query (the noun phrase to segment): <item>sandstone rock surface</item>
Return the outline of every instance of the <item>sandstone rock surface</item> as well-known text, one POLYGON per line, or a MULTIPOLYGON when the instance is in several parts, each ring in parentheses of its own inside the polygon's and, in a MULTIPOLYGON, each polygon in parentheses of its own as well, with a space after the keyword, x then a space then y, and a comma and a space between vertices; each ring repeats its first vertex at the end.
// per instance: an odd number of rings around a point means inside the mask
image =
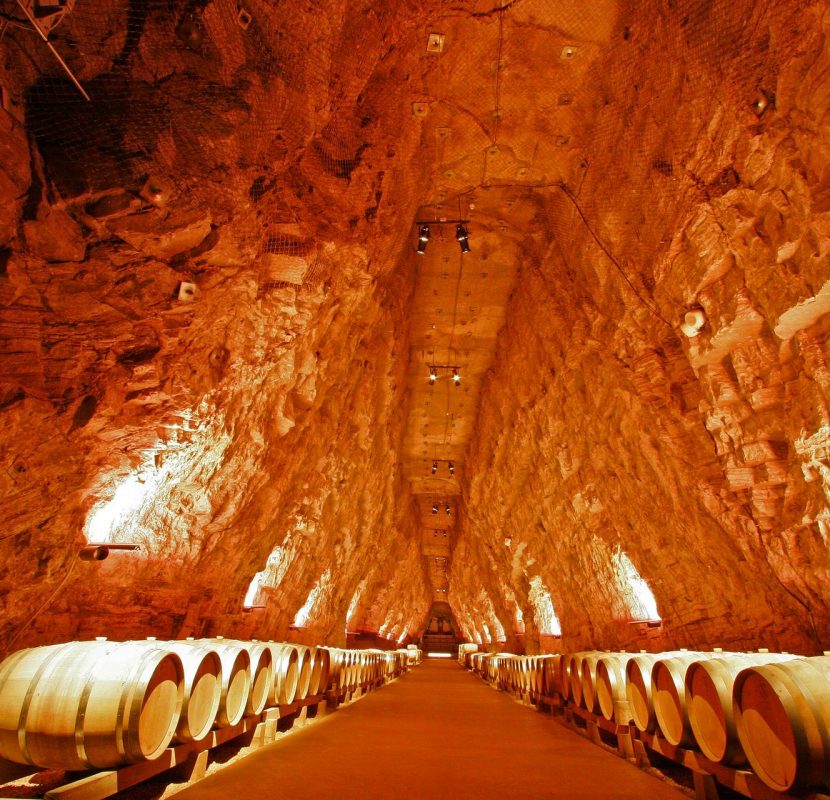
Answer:
POLYGON ((44 50, 14 29, 0 43, 0 82, 25 111, 25 124, 0 110, 0 638, 5 650, 74 637, 225 635, 341 644, 358 631, 395 643, 419 638, 433 605, 447 602, 468 639, 528 652, 584 647, 769 647, 813 654, 830 635, 830 345, 830 155, 827 0, 634 2, 396 3, 247 3, 254 22, 241 28, 234 0, 188 3, 78 2, 52 36, 93 99, 85 103, 44 50), (141 545, 97 564, 77 556, 89 541, 141 545), (680 326, 693 308, 705 318, 697 336, 687 337, 680 326), (423 258, 414 252, 422 225, 432 233, 423 258), (467 226, 471 253, 460 254, 457 223, 467 226), (432 32, 444 35, 440 53, 426 47, 432 32))

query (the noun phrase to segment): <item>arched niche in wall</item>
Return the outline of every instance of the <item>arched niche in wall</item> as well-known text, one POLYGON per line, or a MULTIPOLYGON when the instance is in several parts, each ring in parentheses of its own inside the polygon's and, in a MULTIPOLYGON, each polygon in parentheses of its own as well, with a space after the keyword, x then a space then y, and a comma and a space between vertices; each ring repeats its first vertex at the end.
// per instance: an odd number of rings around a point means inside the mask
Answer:
POLYGON ((661 619, 653 592, 624 551, 619 546, 612 555, 612 566, 631 621, 656 621, 661 619))

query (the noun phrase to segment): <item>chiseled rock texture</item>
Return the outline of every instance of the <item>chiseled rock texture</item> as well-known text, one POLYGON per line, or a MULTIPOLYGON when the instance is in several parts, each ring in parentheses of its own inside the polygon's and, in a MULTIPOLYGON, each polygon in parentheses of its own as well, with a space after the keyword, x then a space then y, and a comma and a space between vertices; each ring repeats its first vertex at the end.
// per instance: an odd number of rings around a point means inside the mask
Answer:
POLYGON ((826 79, 830 58, 825 4, 773 3, 761 10, 742 3, 674 3, 652 18, 621 18, 613 47, 595 68, 601 82, 577 193, 551 192, 546 202, 551 241, 525 262, 489 383, 484 390, 464 501, 463 558, 454 558, 450 597, 471 632, 495 616, 511 633, 517 605, 523 614, 527 649, 538 647, 539 631, 529 593, 533 577, 549 588, 566 647, 707 646, 783 648, 815 653, 830 634, 828 523, 828 278, 828 95, 826 79), (659 634, 632 624, 632 597, 613 560, 623 551, 653 592, 664 624, 659 634), (702 307, 706 325, 691 339, 678 330, 685 310, 702 307))
POLYGON ((423 523, 399 459, 410 403, 408 322, 416 271, 413 225, 418 207, 477 199, 469 220, 472 264, 482 268, 503 230, 520 266, 459 479, 447 599, 464 634, 492 646, 531 651, 581 647, 768 647, 815 653, 830 634, 830 426, 828 352, 830 325, 830 176, 828 4, 825 0, 684 0, 626 3, 565 0, 385 2, 247 3, 254 22, 245 30, 234 2, 103 2, 78 4, 51 37, 93 98, 85 104, 34 37, 10 29, 1 44, 0 81, 12 99, 0 117, 0 636, 3 651, 75 637, 226 635, 343 644, 347 628, 397 641, 419 637, 434 599, 422 552, 423 523), (77 557, 84 543, 140 543, 141 553, 114 553, 98 564, 77 557), (690 339, 679 326, 694 308, 703 311, 704 327, 690 339), (445 53, 426 52, 430 32, 445 33, 445 53), (643 585, 652 591, 662 627, 646 626, 655 613, 643 585), (476 224, 489 242, 476 253, 476 224))
MULTIPOLYGON (((363 629, 401 640, 424 623, 431 603, 414 514, 401 490, 396 461, 405 408, 406 303, 413 282, 410 267, 394 268, 415 198, 401 198, 378 213, 391 146, 374 121, 355 116, 360 93, 369 105, 383 88, 371 85, 378 61, 415 22, 378 9, 357 28, 345 24, 346 4, 334 2, 281 14, 258 3, 256 25, 247 33, 237 25, 235 1, 170 8, 166 4, 81 4, 56 32, 57 48, 75 36, 87 56, 70 51, 69 60, 94 99, 88 107, 65 86, 38 83, 32 66, 7 38, 10 66, 2 79, 27 99, 28 122, 38 148, 30 153, 21 124, 2 112, 0 184, 2 195, 0 291, 0 637, 5 649, 75 637, 218 634, 344 643, 348 609, 360 586, 364 594, 354 612, 363 629), (87 540, 139 543, 141 554, 115 552, 99 564, 76 556, 87 540), (189 49, 182 41, 182 27, 195 19, 203 41, 189 49), (281 271, 281 253, 305 264, 300 277, 281 271), (242 610, 251 582, 262 570, 262 586, 242 610), (309 604, 302 625, 293 626, 297 612, 309 604)), ((418 132, 394 136, 394 146, 413 159, 418 132)), ((35 52, 41 70, 54 75, 48 53, 35 52)))

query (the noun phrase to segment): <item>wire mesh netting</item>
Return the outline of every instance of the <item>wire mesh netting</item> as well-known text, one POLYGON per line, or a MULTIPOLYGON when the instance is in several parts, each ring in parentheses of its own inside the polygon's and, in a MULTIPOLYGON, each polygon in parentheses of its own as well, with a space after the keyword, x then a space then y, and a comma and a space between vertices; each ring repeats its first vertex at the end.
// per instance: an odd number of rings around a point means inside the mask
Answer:
MULTIPOLYGON (((233 223, 243 258, 262 263, 261 290, 321 281, 327 276, 321 242, 377 237, 388 266, 416 245, 412 227, 419 208, 469 220, 473 242, 477 226, 523 239, 520 252, 530 264, 555 249, 565 273, 578 231, 589 230, 618 297, 633 294, 644 315, 665 321, 667 301, 655 286, 653 267, 665 253, 677 221, 695 198, 717 197, 741 183, 733 166, 733 126, 763 125, 774 105, 779 69, 808 22, 806 1, 637 0, 624 4, 578 0, 305 0, 0 0, 0 46, 5 104, 21 103, 27 130, 37 147, 35 202, 40 194, 83 202, 92 214, 142 213, 161 206, 206 208, 213 229, 233 223)), ((468 365, 455 337, 459 303, 468 303, 460 273, 454 297, 439 310, 451 335, 435 345, 441 363, 468 365)), ((184 257, 198 257, 211 243, 210 234, 184 257)), ((581 290, 574 271, 569 291, 581 290)))
MULTIPOLYGON (((621 10, 611 3, 584 4, 554 0, 518 0, 499 6, 479 1, 294 3, 259 0, 2 0, 0 22, 11 82, 23 96, 27 125, 45 161, 49 177, 63 195, 102 192, 120 185, 139 192, 149 177, 168 182, 180 194, 208 182, 217 214, 246 217, 258 254, 283 256, 287 270, 315 262, 313 232, 289 228, 300 217, 287 192, 274 189, 289 180, 297 206, 307 205, 316 180, 349 184, 360 164, 366 207, 352 212, 371 221, 382 202, 430 201, 425 169, 433 168, 433 184, 446 184, 442 199, 449 208, 479 187, 505 179, 500 147, 507 146, 520 171, 512 177, 531 192, 560 177, 578 192, 583 164, 602 170, 605 184, 624 187, 656 169, 665 180, 651 182, 651 196, 671 195, 677 161, 695 150, 701 127, 648 116, 652 107, 666 108, 664 92, 673 93, 677 105, 721 102, 731 88, 749 102, 760 87, 773 88, 778 58, 768 41, 770 27, 784 28, 801 3, 755 4, 684 0, 665 5, 642 0, 621 10), (641 130, 624 163, 602 160, 608 143, 637 127, 641 130), (430 31, 450 31, 443 53, 429 54, 430 31), (569 175, 558 175, 544 164, 559 162, 567 151, 569 175), (415 153, 401 143, 413 137, 419 140, 415 153), (539 75, 548 77, 549 92, 540 91, 539 75), (665 58, 665 81, 654 80, 665 58), (409 106, 420 98, 423 108, 412 113, 409 106), (33 29, 36 24, 48 37, 48 45, 33 29), (657 141, 663 154, 655 161, 653 153, 657 141)), ((553 234, 573 223, 572 213, 546 220, 553 234)), ((586 219, 599 220, 604 209, 585 207, 586 219)))

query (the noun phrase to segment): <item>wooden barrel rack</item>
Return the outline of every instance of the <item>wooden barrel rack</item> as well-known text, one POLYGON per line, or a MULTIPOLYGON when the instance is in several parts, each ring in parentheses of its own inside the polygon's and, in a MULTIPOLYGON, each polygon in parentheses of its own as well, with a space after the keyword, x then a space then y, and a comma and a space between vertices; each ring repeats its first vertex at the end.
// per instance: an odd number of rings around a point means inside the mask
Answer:
POLYGON ((830 800, 830 794, 818 792, 796 795, 777 792, 766 785, 749 769, 735 768, 709 760, 700 751, 672 745, 658 733, 649 733, 638 730, 634 724, 622 724, 607 720, 600 714, 589 711, 557 692, 549 693, 504 688, 499 682, 478 674, 475 669, 470 668, 471 673, 482 679, 495 690, 506 692, 523 704, 549 715, 555 720, 594 743, 644 769, 661 772, 660 759, 668 759, 675 768, 668 777, 676 782, 679 774, 685 773, 687 779, 681 782, 693 790, 695 800, 725 800, 736 793, 752 800, 830 800))
MULTIPOLYGON (((0 800, 9 800, 5 793, 12 794, 14 798, 30 798, 34 800, 101 800, 117 793, 162 776, 169 783, 188 785, 204 777, 209 766, 216 758, 218 749, 232 747, 238 751, 235 755, 246 756, 283 735, 324 717, 341 706, 357 701, 369 692, 397 680, 397 676, 365 681, 351 688, 340 688, 336 684, 317 694, 288 704, 265 708, 261 713, 246 715, 233 726, 214 729, 202 740, 169 747, 157 759, 131 764, 120 768, 82 773, 63 773, 64 779, 56 778, 59 773, 0 760, 0 800), (52 785, 45 793, 22 794, 20 782, 25 780, 27 786, 52 785)), ((400 674, 410 670, 408 664, 400 674)))

